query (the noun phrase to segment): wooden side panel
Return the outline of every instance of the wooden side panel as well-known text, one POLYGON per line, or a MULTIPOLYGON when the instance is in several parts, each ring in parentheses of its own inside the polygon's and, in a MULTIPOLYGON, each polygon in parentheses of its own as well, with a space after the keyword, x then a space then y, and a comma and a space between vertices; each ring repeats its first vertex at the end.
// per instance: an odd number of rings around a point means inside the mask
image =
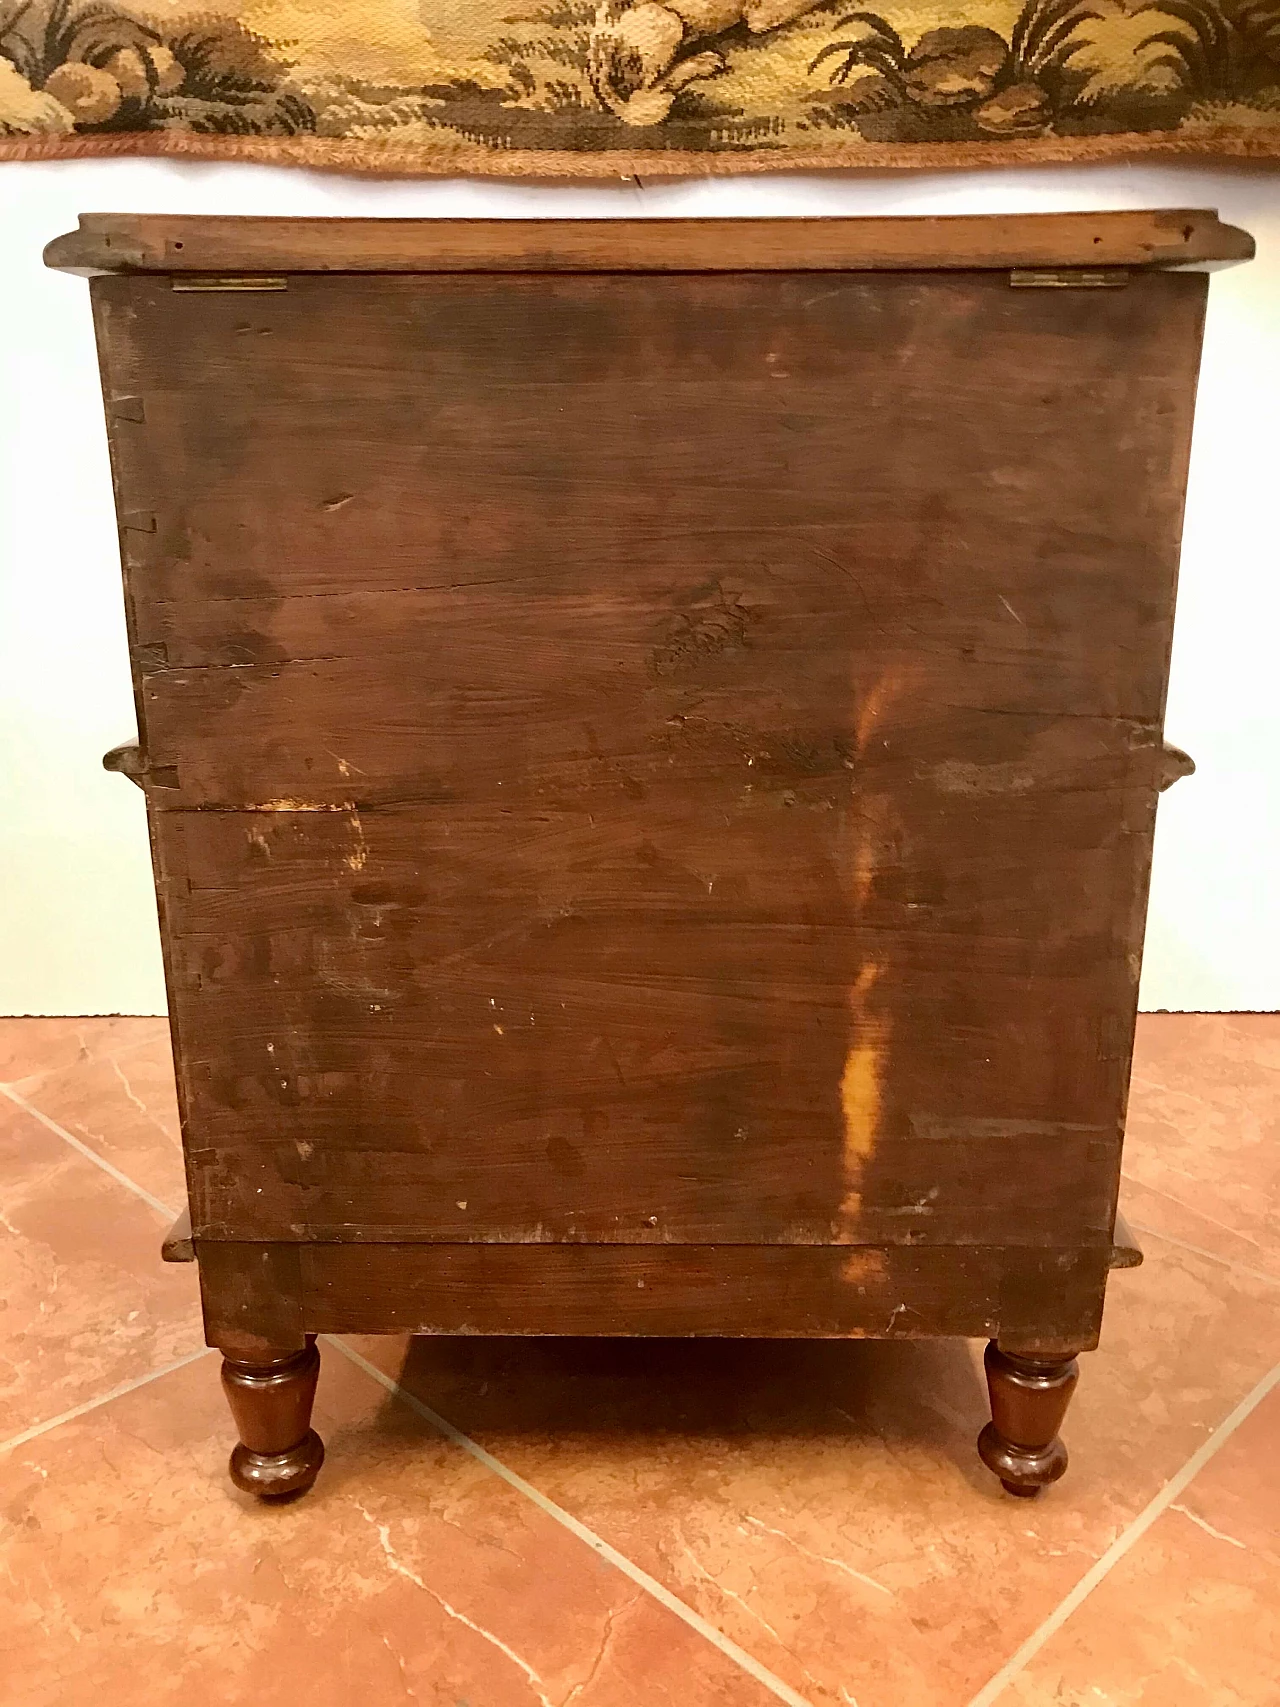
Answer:
POLYGON ((999 276, 304 279, 265 297, 172 294, 165 279, 102 279, 95 287, 105 353, 144 746, 175 786, 151 794, 190 1147, 194 1230, 203 1239, 639 1243, 1108 1246, 1140 950, 1203 279, 1147 275, 1114 292, 1012 290, 999 276))
POLYGON ((442 1334, 617 1335, 906 1338, 924 1336, 990 1337, 1049 1357, 1089 1349, 1097 1343, 1106 1279, 1106 1255, 1095 1251, 1004 1251, 978 1247, 845 1250, 682 1246, 678 1249, 572 1246, 550 1247, 305 1245, 300 1252, 307 1332, 408 1332, 442 1334))

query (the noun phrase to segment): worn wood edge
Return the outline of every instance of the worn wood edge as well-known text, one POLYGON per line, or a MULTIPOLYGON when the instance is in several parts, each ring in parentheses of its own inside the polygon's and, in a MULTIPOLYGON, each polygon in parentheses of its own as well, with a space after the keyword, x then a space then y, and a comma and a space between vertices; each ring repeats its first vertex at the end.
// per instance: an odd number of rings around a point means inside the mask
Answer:
MULTIPOLYGON (((568 1236, 554 1236, 523 1225, 469 1236, 452 1225, 445 1228, 425 1215, 420 1222, 310 1220, 288 1224, 285 1212, 270 1212, 258 1223, 242 1216, 230 1220, 211 1213, 201 1181, 212 1171, 235 1172, 243 1183, 252 1167, 254 1178, 267 1180, 273 1167, 273 1143, 238 1149, 202 1149, 189 1153, 197 1168, 193 1185, 194 1237, 198 1245, 219 1246, 268 1243, 310 1248, 379 1250, 414 1249, 535 1253, 559 1250, 587 1250, 608 1254, 668 1252, 671 1262, 696 1253, 766 1250, 782 1253, 825 1253, 843 1259, 861 1252, 876 1252, 887 1258, 911 1251, 1002 1252, 1036 1260, 1062 1251, 1100 1253, 1109 1259, 1115 1239, 1091 1217, 1088 1224, 1065 1228, 1056 1222, 1018 1235, 993 1237, 990 1232, 924 1238, 908 1230, 892 1236, 879 1227, 834 1234, 812 1229, 786 1236, 720 1235, 701 1228, 677 1235, 669 1229, 610 1231, 598 1227, 568 1236)), ((371 1161, 385 1153, 373 1149, 344 1152, 371 1161)), ((1038 1220, 1049 1224, 1059 1211, 1036 1210, 1038 1220)), ((893 1211, 871 1210, 883 1221, 893 1211)))
POLYGON ((1141 1266, 1144 1260, 1144 1254, 1123 1215, 1117 1212, 1113 1232, 1110 1265, 1111 1269, 1131 1269, 1141 1266))
POLYGON ((162 1242, 161 1255, 163 1261, 169 1263, 188 1263, 197 1260, 189 1207, 184 1207, 162 1242))
POLYGON ((103 755, 102 766, 107 772, 123 775, 140 787, 145 787, 146 766, 141 754, 139 743, 135 740, 110 749, 103 755))
POLYGON ((109 750, 102 758, 103 768, 108 772, 123 775, 145 791, 155 788, 172 792, 179 788, 177 766, 151 766, 141 749, 140 743, 135 740, 109 750))
POLYGON ((82 214, 78 230, 56 238, 44 249, 46 266, 83 275, 147 272, 183 274, 467 272, 999 270, 1026 267, 1193 267, 1250 260, 1256 248, 1249 233, 1221 222, 1214 210, 1168 208, 1094 213, 809 219, 409 220, 82 214))
POLYGON ((1158 785, 1159 792, 1164 793, 1179 780, 1194 775, 1197 767, 1194 760, 1182 749, 1166 741, 1162 747, 1160 773, 1158 785))

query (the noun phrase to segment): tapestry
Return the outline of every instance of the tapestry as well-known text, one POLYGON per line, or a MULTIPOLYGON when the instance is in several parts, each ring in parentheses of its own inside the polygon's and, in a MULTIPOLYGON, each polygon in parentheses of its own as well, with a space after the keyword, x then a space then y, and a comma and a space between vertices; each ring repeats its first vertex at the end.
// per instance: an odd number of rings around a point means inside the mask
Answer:
POLYGON ((607 176, 840 167, 955 166, 1161 154, 1280 158, 1280 0, 881 0, 882 10, 831 0, 198 0, 0 0, 0 159, 152 153, 287 162, 400 173, 607 176))

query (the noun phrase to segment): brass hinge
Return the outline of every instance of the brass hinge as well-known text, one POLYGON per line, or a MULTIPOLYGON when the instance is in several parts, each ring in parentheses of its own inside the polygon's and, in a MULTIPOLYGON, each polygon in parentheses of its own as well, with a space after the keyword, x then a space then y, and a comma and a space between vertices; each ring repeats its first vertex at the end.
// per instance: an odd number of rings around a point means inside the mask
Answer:
POLYGON ((1125 287, 1129 281, 1129 272, 1124 269, 1013 269, 1010 274, 1010 285, 1015 288, 1066 289, 1115 289, 1125 287))
POLYGON ((175 276, 171 280, 171 289, 176 292, 248 292, 281 291, 287 289, 288 279, 282 276, 206 276, 192 275, 184 277, 175 276))

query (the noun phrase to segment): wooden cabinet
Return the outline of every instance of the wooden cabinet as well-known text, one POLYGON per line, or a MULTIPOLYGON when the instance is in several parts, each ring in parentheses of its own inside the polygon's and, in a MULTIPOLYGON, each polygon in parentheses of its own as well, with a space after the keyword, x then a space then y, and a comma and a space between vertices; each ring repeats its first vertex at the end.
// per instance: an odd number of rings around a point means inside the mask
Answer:
POLYGON ((50 264, 91 273, 119 514, 140 743, 109 758, 147 790, 190 1188, 191 1238, 241 1434, 233 1474, 262 1493, 308 1486, 322 1455, 308 1418, 319 1332, 987 1337, 995 1413, 982 1453, 1013 1492, 1033 1492, 1066 1465, 1057 1434, 1079 1351, 1096 1344, 1108 1269, 1127 1258, 1114 1211, 1157 792, 1180 769, 1161 733, 1207 263, 1248 258, 1251 241, 1205 212, 1164 212, 953 220, 519 222, 235 220, 95 215, 50 247, 50 264))

